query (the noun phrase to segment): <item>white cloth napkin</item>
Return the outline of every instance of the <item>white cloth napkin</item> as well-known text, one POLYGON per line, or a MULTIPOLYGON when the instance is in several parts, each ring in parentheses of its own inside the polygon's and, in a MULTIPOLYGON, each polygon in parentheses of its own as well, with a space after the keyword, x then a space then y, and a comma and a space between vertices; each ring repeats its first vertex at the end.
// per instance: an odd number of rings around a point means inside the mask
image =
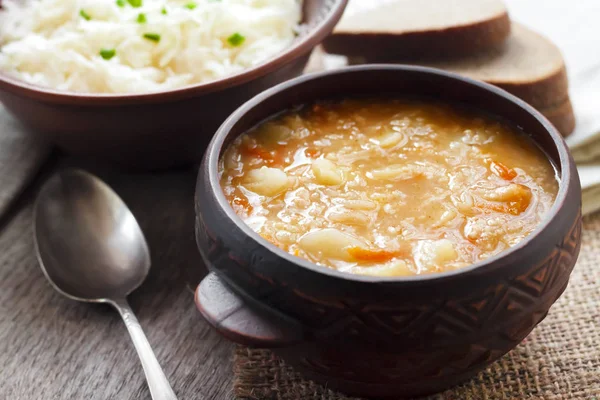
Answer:
MULTIPOLYGON (((578 165, 583 191, 583 213, 587 214, 600 210, 600 24, 597 19, 600 14, 600 0, 504 0, 508 7, 511 19, 521 23, 543 34, 556 43, 563 53, 566 61, 570 83, 570 96, 575 110, 577 125, 575 132, 567 138, 567 142, 578 165)), ((392 3, 398 0, 350 0, 346 13, 358 13, 388 3, 392 3)), ((332 69, 342 66, 346 60, 338 57, 328 56, 323 61, 322 68, 332 69)))

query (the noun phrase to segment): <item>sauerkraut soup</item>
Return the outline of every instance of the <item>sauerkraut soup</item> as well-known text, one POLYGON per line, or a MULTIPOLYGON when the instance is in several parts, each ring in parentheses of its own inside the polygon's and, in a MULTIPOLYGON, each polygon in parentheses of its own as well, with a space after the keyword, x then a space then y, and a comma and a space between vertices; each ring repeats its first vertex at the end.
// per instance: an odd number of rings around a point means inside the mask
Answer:
POLYGON ((320 265, 349 273, 379 276, 406 276, 454 270, 484 260, 513 246, 534 231, 551 207, 558 191, 558 179, 553 165, 526 135, 509 125, 484 114, 444 104, 407 100, 347 100, 339 103, 319 103, 287 112, 261 124, 233 141, 224 152, 219 167, 222 189, 232 208, 254 230, 264 238, 287 252, 320 265))

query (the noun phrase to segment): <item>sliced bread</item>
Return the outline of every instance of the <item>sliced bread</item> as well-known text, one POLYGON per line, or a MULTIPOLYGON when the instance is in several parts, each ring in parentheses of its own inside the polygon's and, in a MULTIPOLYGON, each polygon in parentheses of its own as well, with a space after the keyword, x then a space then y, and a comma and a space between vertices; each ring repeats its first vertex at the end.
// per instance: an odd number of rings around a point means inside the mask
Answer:
POLYGON ((574 112, 571 101, 568 99, 562 103, 552 107, 539 109, 539 110, 557 129, 565 137, 572 133, 575 129, 576 123, 574 112))
POLYGON ((359 13, 347 13, 343 17, 331 36, 326 39, 323 44, 327 52, 335 54, 370 57, 384 54, 396 57, 417 57, 459 56, 476 53, 501 44, 510 34, 510 21, 504 3, 500 0, 396 0, 359 13))
POLYGON ((562 134, 566 136, 574 131, 575 119, 569 98, 567 73, 563 57, 559 49, 547 38, 517 23, 513 23, 511 35, 503 44, 470 56, 443 58, 437 60, 425 59, 405 58, 383 53, 367 57, 349 57, 350 64, 358 64, 368 62, 399 62, 439 68, 493 84, 504 89, 522 99, 544 113, 557 127, 562 134))
POLYGON ((541 109, 552 107, 558 104, 563 104, 568 98, 568 80, 564 61, 560 50, 549 40, 543 36, 519 24, 514 22, 511 35, 503 45, 472 56, 444 61, 410 61, 415 63, 435 67, 454 72, 491 83, 504 89, 523 99, 535 107, 541 109))

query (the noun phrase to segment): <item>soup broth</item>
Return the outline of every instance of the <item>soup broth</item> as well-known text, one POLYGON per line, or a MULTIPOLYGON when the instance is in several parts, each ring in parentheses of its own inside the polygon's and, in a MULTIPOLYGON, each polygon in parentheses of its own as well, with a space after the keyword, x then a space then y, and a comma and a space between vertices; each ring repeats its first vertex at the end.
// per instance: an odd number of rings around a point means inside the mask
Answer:
POLYGON ((403 276, 441 272, 461 268, 500 253, 524 239, 535 229, 553 204, 559 186, 553 166, 529 138, 511 126, 483 114, 450 105, 408 100, 347 100, 339 103, 320 103, 287 112, 261 124, 232 142, 223 154, 219 167, 222 189, 233 209, 249 226, 264 238, 287 252, 323 266, 351 273, 378 276, 403 276))

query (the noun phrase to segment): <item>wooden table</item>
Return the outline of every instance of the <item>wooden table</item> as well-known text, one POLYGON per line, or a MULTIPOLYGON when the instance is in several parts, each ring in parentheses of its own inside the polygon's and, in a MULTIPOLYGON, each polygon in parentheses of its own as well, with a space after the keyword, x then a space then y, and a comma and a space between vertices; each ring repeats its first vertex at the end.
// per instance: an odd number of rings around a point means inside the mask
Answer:
MULTIPOLYGON (((32 201, 42 177, 0 220, 0 366, 0 399, 23 400, 44 400, 149 399, 149 394, 140 364, 120 318, 109 307, 76 303, 61 296, 50 287, 42 274, 35 257, 31 231, 32 201)), ((129 299, 179 399, 230 399, 232 375, 231 364, 232 346, 211 330, 196 311, 189 282, 196 282, 204 269, 195 247, 193 229, 193 194, 196 172, 190 170, 154 175, 122 175, 107 173, 100 174, 124 198, 140 222, 151 247, 153 264, 149 279, 129 299), (190 277, 185 271, 195 271, 198 276, 190 277)), ((576 7, 567 5, 565 0, 551 0, 540 9, 538 0, 508 0, 514 18, 547 34, 564 48, 571 73, 594 66, 599 70, 598 57, 592 46, 571 46, 568 33, 572 29, 597 29, 597 24, 582 21, 596 16, 590 10, 598 7, 597 0, 583 0, 576 7), (581 23, 557 23, 550 15, 562 20, 566 16, 581 23)), ((49 174, 58 167, 54 159, 44 168, 49 174)), ((598 39, 592 34, 583 36, 591 41, 598 39)))
MULTIPOLYGON (((149 399, 149 393, 139 361, 119 316, 108 306, 81 304, 62 297, 49 286, 37 263, 32 236, 32 202, 41 177, 0 222, 0 366, 0 399, 23 400, 38 400, 149 399)), ((194 244, 193 221, 193 195, 196 172, 188 170, 154 175, 123 175, 100 173, 128 204, 138 219, 149 241, 153 262, 150 275, 142 287, 130 296, 131 303, 179 399, 231 399, 231 345, 222 339, 204 322, 195 308, 189 282, 196 281, 204 269, 194 244)), ((56 161, 51 161, 44 169, 51 172, 57 168, 56 161)))

